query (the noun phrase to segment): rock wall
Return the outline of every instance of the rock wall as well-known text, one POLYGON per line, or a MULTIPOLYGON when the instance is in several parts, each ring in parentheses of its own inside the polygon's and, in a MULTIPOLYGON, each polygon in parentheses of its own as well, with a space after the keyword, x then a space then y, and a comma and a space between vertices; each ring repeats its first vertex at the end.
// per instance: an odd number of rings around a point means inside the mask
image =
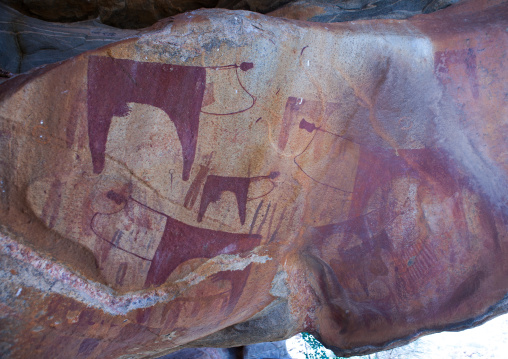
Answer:
POLYGON ((40 66, 64 60, 85 52, 140 33, 134 30, 123 30, 104 25, 94 20, 70 24, 52 23, 24 16, 0 2, 0 41, 2 45, 0 49, 0 68, 11 73, 22 73, 40 66))
POLYGON ((340 356, 352 356, 401 345, 425 333, 473 326, 506 311, 508 218, 507 110, 505 100, 508 5, 503 1, 470 1, 441 11, 404 20, 379 20, 324 24, 283 19, 250 12, 215 9, 194 11, 163 21, 137 35, 9 79, 0 85, 0 285, 1 357, 12 358, 155 358, 188 347, 229 347, 284 339, 302 331, 312 332, 340 356))
POLYGON ((222 8, 236 10, 247 10, 262 13, 279 12, 275 15, 294 18, 295 12, 302 16, 309 16, 308 10, 319 12, 319 16, 307 18, 311 21, 328 22, 349 21, 359 19, 386 18, 405 18, 422 13, 427 13, 438 10, 458 1, 458 0, 348 0, 341 1, 315 0, 292 1, 288 0, 176 0, 171 1, 159 0, 150 1, 134 0, 98 0, 86 1, 64 0, 0 0, 4 3, 27 15, 48 21, 71 22, 99 18, 102 23, 121 28, 135 29, 149 26, 161 19, 181 13, 202 8, 222 8))

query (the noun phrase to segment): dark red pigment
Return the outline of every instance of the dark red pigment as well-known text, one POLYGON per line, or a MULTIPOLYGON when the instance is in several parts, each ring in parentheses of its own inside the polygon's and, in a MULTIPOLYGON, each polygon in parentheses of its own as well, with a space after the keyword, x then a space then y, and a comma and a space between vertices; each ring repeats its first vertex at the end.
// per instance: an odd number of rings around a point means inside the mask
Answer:
POLYGON ((184 200, 184 206, 188 209, 192 209, 199 194, 199 192, 210 170, 210 163, 213 155, 208 155, 210 156, 205 156, 205 160, 204 163, 199 165, 199 169, 197 174, 190 186, 184 200))
POLYGON ((228 191, 232 192, 235 196, 237 201, 239 217, 242 225, 245 223, 246 217, 246 207, 248 191, 251 179, 247 177, 226 177, 213 175, 209 175, 204 186, 197 221, 201 222, 209 204, 216 202, 219 200, 223 192, 228 191))
MULTIPOLYGON (((312 228, 311 234, 312 247, 317 258, 329 257, 327 250, 327 243, 333 235, 342 234, 343 248, 327 262, 340 284, 356 296, 354 300, 363 300, 369 296, 369 284, 376 278, 381 278, 389 274, 389 266, 394 265, 399 277, 395 291, 391 294, 393 302, 388 301, 376 303, 381 308, 385 303, 387 311, 397 298, 405 298, 408 291, 414 292, 421 281, 418 276, 425 275, 429 276, 435 266, 435 252, 427 243, 427 237, 418 239, 412 246, 396 253, 385 229, 400 214, 393 208, 389 195, 393 180, 400 177, 413 178, 434 192, 450 198, 462 186, 466 185, 459 171, 445 158, 444 154, 435 149, 398 150, 399 157, 392 151, 380 149, 376 151, 361 149, 348 220, 312 228), (370 199, 381 188, 381 195, 378 208, 369 208, 370 199), (355 281, 359 283, 364 293, 356 292, 349 286, 355 281), (394 264, 386 263, 383 257, 390 257, 394 259, 394 264)), ((465 219, 459 220, 462 215, 458 213, 456 219, 465 223, 465 219)), ((468 287, 459 293, 472 292, 468 287)), ((481 280, 475 278, 470 281, 475 283, 481 280)), ((465 232, 460 235, 466 236, 465 232)))
POLYGON ((287 144, 289 136, 289 132, 293 121, 297 114, 301 106, 306 102, 304 99, 300 99, 293 97, 289 97, 287 100, 284 113, 283 118, 281 129, 279 135, 278 142, 278 146, 280 150, 284 150, 287 144))
POLYGON ((231 314, 231 313, 236 306, 244 289, 251 270, 252 264, 249 264, 244 270, 230 271, 222 271, 212 276, 212 282, 225 281, 229 281, 231 286, 228 300, 222 303, 221 310, 224 310, 224 314, 227 315, 231 314))
POLYGON ((98 339, 94 338, 85 338, 81 343, 78 350, 78 356, 81 356, 85 358, 89 356, 95 349, 99 343, 100 342, 98 339))
MULTIPOLYGON (((288 97, 286 104, 278 139, 278 146, 280 150, 284 150, 288 141, 291 128, 296 121, 303 116, 309 117, 310 118, 323 116, 324 121, 321 123, 325 123, 335 111, 339 109, 340 104, 331 102, 327 102, 323 112, 321 101, 309 101, 302 98, 288 97)), ((319 128, 308 122, 303 119, 300 123, 299 128, 307 130, 309 132, 319 128)))
POLYGON ((100 354, 96 357, 107 358, 119 358, 126 349, 127 348, 134 348, 158 338, 161 330, 160 328, 153 328, 135 323, 128 323, 119 330, 115 327, 113 330, 118 331, 118 336, 119 340, 112 340, 107 342, 107 346, 101 348, 100 354))
POLYGON ((91 153, 94 173, 101 173, 105 165, 105 154, 107 138, 113 116, 126 116, 129 111, 127 104, 129 102, 152 105, 165 111, 175 126, 182 147, 183 163, 183 180, 188 180, 195 156, 199 125, 199 117, 206 84, 206 69, 202 67, 188 66, 143 62, 99 56, 90 56, 88 66, 88 125, 89 145, 91 153))
POLYGON ((240 69, 245 72, 246 71, 247 71, 253 68, 254 66, 254 64, 250 62, 242 62, 240 65, 240 69))
POLYGON ((307 122, 305 119, 302 119, 299 125, 299 128, 302 129, 306 130, 307 132, 311 133, 315 130, 319 128, 317 127, 312 123, 307 122))
POLYGON ((233 193, 236 198, 241 225, 245 224, 246 216, 246 204, 248 200, 248 193, 250 182, 266 179, 273 179, 279 176, 279 172, 271 172, 268 176, 246 177, 228 177, 213 175, 209 175, 206 180, 203 190, 201 200, 197 221, 201 222, 209 204, 217 202, 220 198, 223 192, 229 191, 233 193))
POLYGON ((121 194, 114 192, 116 191, 111 190, 107 192, 106 197, 111 200, 115 202, 118 206, 119 205, 123 203, 126 203, 126 198, 121 194))
POLYGON ((134 202, 166 217, 167 219, 164 231, 161 240, 153 258, 145 283, 145 287, 162 285, 172 272, 182 263, 188 260, 196 258, 211 258, 221 254, 227 254, 240 253, 252 249, 258 245, 262 237, 256 234, 248 234, 232 233, 195 227, 179 221, 163 213, 156 211, 133 199, 130 199, 134 202))
POLYGON ((45 222, 49 228, 54 228, 59 214, 62 199, 63 183, 57 179, 53 181, 53 182, 49 190, 49 194, 47 199, 42 210, 42 217, 45 222))
MULTIPOLYGON (((381 187, 383 193, 388 192, 391 182, 397 177, 410 177, 418 179, 421 184, 425 184, 435 190, 448 196, 456 192, 461 183, 461 177, 449 162, 445 159, 443 154, 435 150, 426 149, 416 150, 398 150, 399 157, 392 151, 379 149, 377 152, 361 149, 348 220, 315 228, 317 237, 325 238, 335 233, 344 232, 358 235, 362 238, 368 238, 365 226, 367 220, 377 212, 376 217, 382 217, 376 221, 380 233, 385 225, 392 220, 398 213, 389 213, 381 208, 367 212, 369 201, 376 191, 381 187)), ((383 197, 383 203, 389 199, 383 197)))
MULTIPOLYGON (((120 247, 118 243, 122 234, 120 230, 115 231, 112 240, 105 239, 95 227, 94 218, 101 213, 97 213, 92 217, 91 227, 94 233, 110 245, 102 249, 104 255, 103 262, 112 246, 143 260, 151 262, 145 283, 145 288, 153 285, 157 286, 163 284, 171 274, 181 263, 194 258, 211 258, 221 254, 234 254, 244 252, 252 249, 259 245, 262 238, 260 234, 252 234, 232 233, 195 227, 181 222, 130 197, 126 198, 112 190, 108 192, 107 198, 117 203, 118 200, 125 200, 126 205, 122 211, 129 211, 124 215, 142 227, 150 229, 149 222, 144 223, 138 218, 133 218, 129 215, 132 210, 126 210, 130 206, 141 206, 166 218, 166 224, 159 244, 153 258, 146 258, 120 247)), ((217 279, 231 280, 232 294, 236 293, 238 286, 243 287, 248 276, 248 271, 235 271, 213 276, 217 279)), ((121 285, 127 268, 122 263, 117 274, 117 284, 121 285)), ((139 210, 134 212, 143 213, 139 210)))
MULTIPOLYGON (((345 190, 342 188, 336 187, 326 182, 328 181, 321 181, 316 178, 309 173, 297 160, 300 156, 304 154, 311 145, 315 138, 313 138, 307 145, 305 149, 299 154, 294 158, 294 162, 297 167, 307 176, 314 181, 320 184, 339 191, 346 193, 350 193, 350 191, 345 190)), ((331 135, 339 139, 349 141, 354 143, 353 140, 343 136, 326 130, 302 118, 299 124, 299 128, 308 132, 311 133, 314 131, 320 131, 329 135, 331 135)), ((339 105, 332 103, 328 103, 326 112, 327 116, 339 105)))

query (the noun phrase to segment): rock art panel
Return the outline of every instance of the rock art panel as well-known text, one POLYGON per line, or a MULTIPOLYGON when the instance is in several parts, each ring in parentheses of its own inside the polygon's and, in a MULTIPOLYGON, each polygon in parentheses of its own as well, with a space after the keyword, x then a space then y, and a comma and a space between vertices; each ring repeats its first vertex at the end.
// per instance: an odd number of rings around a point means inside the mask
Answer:
POLYGON ((439 51, 435 53, 435 71, 438 75, 440 80, 445 84, 449 82, 449 78, 447 78, 450 71, 454 71, 458 67, 462 67, 465 74, 464 78, 469 79, 470 90, 474 99, 477 99, 479 95, 478 90, 477 69, 476 54, 472 47, 468 49, 439 51))
POLYGON ((302 331, 312 332, 340 356, 352 356, 397 346, 429 332, 467 328, 505 311, 508 286, 506 261, 508 237, 505 85, 507 2, 468 2, 436 13, 405 20, 326 24, 295 22, 249 13, 208 10, 182 15, 137 36, 6 80, 0 87, 0 278, 2 285, 0 320, 6 331, 1 357, 102 358, 155 358, 190 347, 232 347, 258 341, 280 340, 302 331))
MULTIPOLYGON (((251 250, 260 244, 260 234, 234 233, 198 228, 179 221, 133 198, 122 187, 120 193, 111 188, 98 199, 102 201, 112 201, 105 206, 118 207, 111 213, 96 212, 92 217, 90 226, 95 235, 111 246, 100 245, 98 250, 105 273, 114 268, 118 273, 106 275, 114 280, 120 287, 127 276, 131 285, 137 281, 144 281, 143 287, 158 286, 164 283, 174 270, 184 262, 251 250), (129 258, 117 265, 119 255, 129 258), (112 260, 108 261, 109 253, 113 253, 112 260), (199 245, 204 241, 208 243, 203 246, 199 245)), ((128 103, 140 103, 156 107, 164 111, 172 121, 182 147, 181 154, 183 161, 182 180, 188 181, 194 160, 199 132, 199 119, 202 103, 206 106, 214 102, 213 93, 208 92, 208 100, 204 101, 205 97, 206 67, 168 65, 102 57, 90 56, 88 66, 88 135, 94 173, 100 174, 104 170, 108 135, 113 117, 125 117, 129 112, 128 103), (118 94, 106 102, 104 98, 114 92, 118 94), (155 77, 159 84, 153 83, 155 77)), ((217 181, 220 177, 212 175, 207 176, 202 192, 197 221, 201 223, 209 203, 219 201, 221 191, 228 190, 235 193, 242 225, 245 224, 247 195, 250 181, 259 181, 265 178, 273 178, 276 174, 251 178, 229 178, 217 181)), ((186 195, 184 202, 185 207, 192 207, 201 189, 202 175, 207 168, 206 164, 201 166, 186 195)), ((235 287, 245 285, 246 276, 232 276, 218 273, 216 277, 231 281, 236 300, 241 293, 235 287)), ((211 67, 211 71, 223 70, 246 71, 254 67, 252 63, 245 62, 237 66, 211 67)), ((210 112, 203 112, 209 115, 227 116, 246 111, 248 107, 229 113, 217 114, 210 112)), ((173 169, 169 174, 173 186, 173 169)), ((210 162, 212 157, 208 155, 204 161, 210 162)), ((242 85, 236 73, 241 88, 248 92, 242 85)), ((209 91, 213 91, 213 86, 208 86, 209 91)), ((248 276, 249 271, 241 271, 248 276)))
POLYGON ((153 105, 162 109, 166 112, 175 125, 181 143, 184 162, 183 179, 187 181, 194 159, 199 126, 199 113, 205 89, 205 69, 197 67, 189 67, 165 65, 150 63, 136 63, 130 60, 122 60, 105 57, 93 57, 89 58, 88 75, 88 125, 91 153, 95 173, 101 173, 105 164, 105 150, 107 138, 112 116, 125 116, 128 112, 127 102, 133 102, 153 105))
MULTIPOLYGON (((126 103, 131 102, 151 105, 162 109, 174 123, 182 148, 182 153, 184 165, 182 177, 185 181, 189 179, 190 171, 194 161, 199 127, 199 116, 204 97, 206 80, 206 69, 202 67, 182 66, 154 63, 146 63, 108 57, 90 56, 88 70, 88 128, 94 173, 101 173, 104 168, 106 143, 112 116, 125 116, 130 111, 126 103)), ((245 71, 253 67, 252 63, 243 63, 238 67, 245 71)))
POLYGON ((271 11, 271 15, 294 19, 327 22, 332 18, 336 21, 347 21, 363 18, 382 17, 399 19, 412 16, 421 12, 427 13, 446 7, 453 1, 431 1, 414 3, 413 1, 397 2, 393 5, 393 0, 378 2, 373 6, 362 4, 355 6, 353 1, 347 9, 328 3, 301 1, 293 1, 287 5, 285 1, 235 1, 189 2, 170 5, 165 2, 163 6, 156 6, 152 3, 146 4, 135 1, 99 2, 87 3, 56 0, 46 1, 32 1, 4 0, 0 5, 2 22, 0 27, 3 31, 0 38, 6 46, 0 54, 0 68, 13 73, 25 72, 35 67, 64 60, 88 50, 96 48, 121 39, 136 35, 138 31, 129 29, 137 29, 154 24, 157 20, 183 12, 205 7, 227 8, 237 10, 247 10, 265 13, 271 11), (64 23, 52 23, 46 21, 61 21, 64 23), (99 16, 101 21, 92 20, 99 16))
MULTIPOLYGON (((241 224, 245 224, 246 216, 246 206, 248 200, 253 200, 254 198, 248 198, 249 187, 251 183, 263 180, 270 180, 278 177, 279 173, 277 172, 273 172, 266 176, 248 177, 225 177, 213 175, 207 177, 206 181, 203 188, 203 193, 201 197, 201 202, 197 222, 201 222, 209 204, 219 200, 223 192, 228 191, 234 193, 238 207, 238 212, 241 224)), ((272 190, 275 186, 272 182, 272 190)))

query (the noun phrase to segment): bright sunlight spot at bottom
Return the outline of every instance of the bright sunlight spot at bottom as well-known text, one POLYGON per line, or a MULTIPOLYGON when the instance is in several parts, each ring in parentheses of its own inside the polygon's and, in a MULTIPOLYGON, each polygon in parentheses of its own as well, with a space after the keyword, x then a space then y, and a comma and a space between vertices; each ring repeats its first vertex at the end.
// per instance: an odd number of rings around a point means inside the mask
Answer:
MULTIPOLYGON (((398 348, 355 358, 372 359, 429 359, 468 358, 476 359, 483 358, 503 359, 508 358, 508 315, 504 315, 489 321, 478 327, 459 332, 446 332, 425 336, 405 346, 398 348)), ((318 359, 337 358, 332 352, 324 347, 310 334, 305 333, 294 336, 286 341, 286 349, 291 359, 318 359)))

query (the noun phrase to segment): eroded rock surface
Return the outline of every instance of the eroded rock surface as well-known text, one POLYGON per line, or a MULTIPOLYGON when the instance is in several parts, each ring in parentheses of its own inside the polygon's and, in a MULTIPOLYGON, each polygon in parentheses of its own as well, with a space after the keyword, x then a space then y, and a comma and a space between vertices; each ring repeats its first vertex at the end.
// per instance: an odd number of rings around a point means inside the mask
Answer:
POLYGON ((147 1, 141 0, 90 0, 86 1, 74 0, 0 0, 4 3, 27 15, 48 21, 71 22, 98 18, 105 24, 121 28, 135 29, 150 26, 160 19, 179 14, 184 12, 201 8, 223 8, 237 10, 247 10, 264 13, 275 10, 291 0, 160 0, 147 1))
POLYGON ((82 53, 137 34, 136 30, 123 30, 104 25, 96 21, 85 21, 71 24, 51 23, 25 16, 1 3, 0 4, 0 61, 0 68, 11 73, 22 73, 39 66, 64 60, 82 53))
MULTIPOLYGON (((174 2, 160 6, 152 2, 140 4, 133 2, 126 4, 119 2, 96 3, 86 2, 88 7, 93 4, 95 11, 87 15, 77 16, 78 11, 73 6, 84 6, 85 2, 74 3, 66 0, 61 3, 53 2, 45 4, 41 2, 0 1, 0 41, 3 45, 0 49, 0 69, 14 73, 22 73, 39 66, 64 60, 89 50, 138 34, 138 31, 115 28, 104 24, 108 24, 122 28, 139 28, 151 25, 162 18, 200 7, 216 7, 247 10, 265 13, 271 11, 268 15, 292 19, 325 22, 335 22, 374 18, 388 18, 401 19, 425 12, 435 11, 451 4, 455 0, 437 1, 378 1, 373 4, 360 1, 336 2, 312 0, 287 2, 239 1, 217 1, 197 3, 189 2, 179 5, 174 2), (46 20, 65 21, 93 19, 69 24, 51 23, 23 15, 6 4, 33 16, 35 10, 29 10, 34 6, 48 16, 39 16, 46 20), (104 6, 99 17, 97 13, 100 6, 104 6), (143 6, 147 6, 153 10, 142 10, 143 6), (61 12, 68 13, 70 17, 65 17, 61 12), (157 9, 160 13, 152 13, 157 9)), ((0 83, 4 77, 0 71, 0 83)))
POLYGON ((151 1, 137 0, 93 0, 89 1, 69 0, 0 0, 2 2, 30 16, 49 21, 72 22, 99 18, 102 23, 121 28, 137 29, 149 26, 161 19, 188 11, 204 8, 220 8, 236 10, 246 10, 263 13, 275 12, 271 15, 311 20, 309 21, 334 22, 373 18, 405 18, 422 13, 428 13, 438 10, 458 1, 458 0, 310 0, 301 1, 281 0, 155 0, 151 1), (319 16, 309 16, 313 8, 319 16))
POLYGON ((332 24, 291 21, 248 12, 201 10, 181 15, 137 36, 12 78, 0 85, 0 279, 1 357, 100 358, 154 358, 188 347, 229 347, 283 339, 302 331, 312 332, 342 357, 397 346, 428 332, 472 326, 506 310, 508 237, 508 194, 506 66, 508 8, 506 2, 475 1, 407 20, 382 20, 332 24))
POLYGON ((295 0, 269 13, 269 15, 299 20, 303 20, 317 22, 339 22, 372 19, 405 19, 418 14, 427 14, 445 8, 450 5, 458 2, 460 0, 354 0, 332 1, 330 0, 295 0))

